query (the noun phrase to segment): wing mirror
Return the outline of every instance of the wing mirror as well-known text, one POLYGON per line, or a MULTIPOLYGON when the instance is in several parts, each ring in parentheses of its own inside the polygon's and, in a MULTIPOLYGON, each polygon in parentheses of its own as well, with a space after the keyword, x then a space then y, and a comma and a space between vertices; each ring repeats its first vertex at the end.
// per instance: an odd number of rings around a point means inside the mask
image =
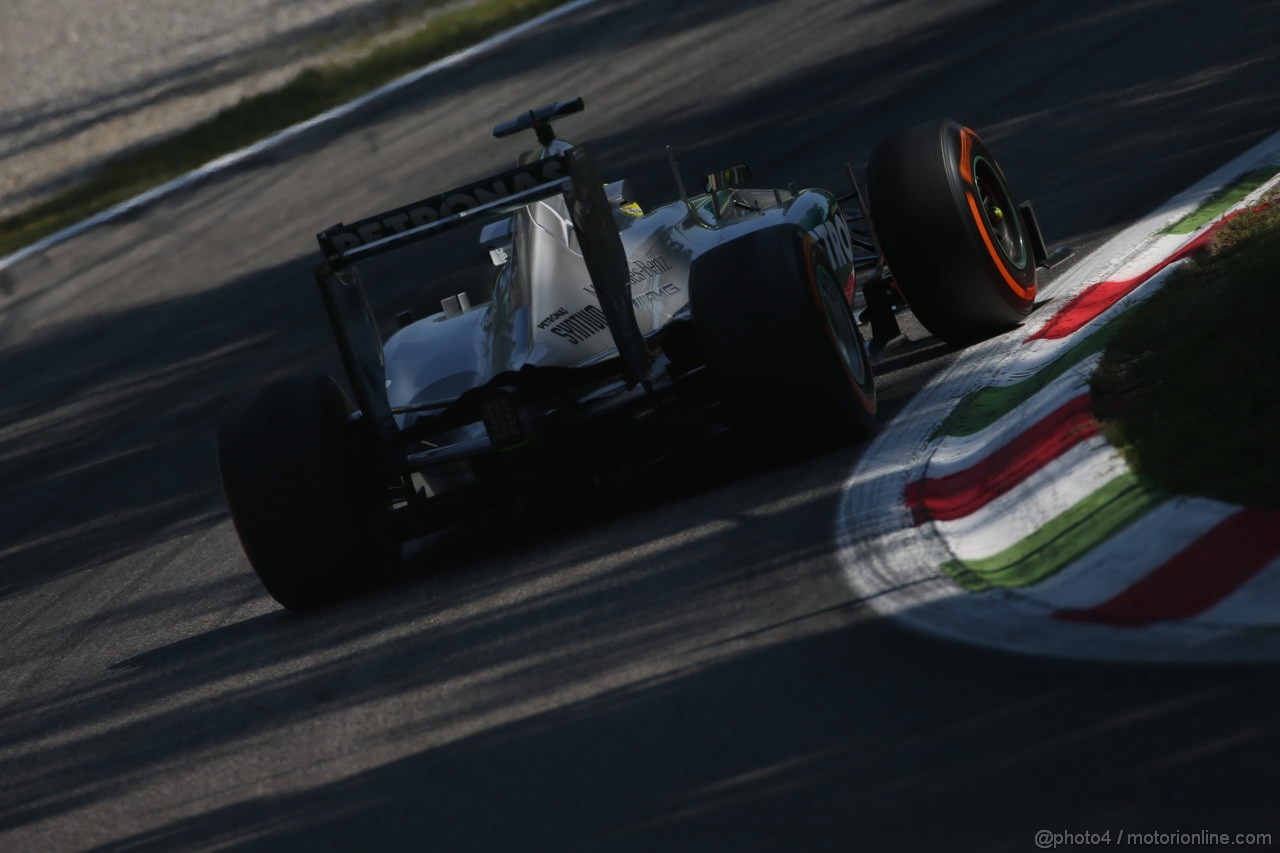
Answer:
POLYGON ((629 204, 635 201, 635 196, 631 184, 629 180, 623 179, 605 185, 604 189, 606 197, 609 203, 614 206, 619 207, 629 204))

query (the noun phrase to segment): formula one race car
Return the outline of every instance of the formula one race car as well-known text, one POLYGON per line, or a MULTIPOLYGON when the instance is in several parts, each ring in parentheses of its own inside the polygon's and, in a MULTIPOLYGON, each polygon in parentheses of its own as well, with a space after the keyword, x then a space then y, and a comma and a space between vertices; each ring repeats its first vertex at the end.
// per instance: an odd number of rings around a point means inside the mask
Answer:
POLYGON ((589 150, 556 138, 551 122, 584 108, 581 98, 535 109, 495 128, 496 137, 532 130, 539 144, 508 171, 317 235, 324 259, 315 274, 356 403, 328 376, 299 377, 271 385, 229 406, 217 431, 222 486, 247 556, 269 593, 290 610, 319 606, 380 582, 399 562, 403 543, 474 515, 491 501, 633 453, 652 454, 732 429, 761 441, 832 445, 869 435, 877 405, 871 363, 851 307, 860 287, 876 345, 897 334, 893 303, 906 301, 929 331, 959 345, 1011 327, 1033 308, 1037 266, 1049 262, 1031 207, 1016 205, 996 162, 973 131, 948 121, 912 129, 879 145, 868 165, 870 211, 848 167, 849 191, 748 189, 745 164, 707 176, 701 194, 688 195, 672 160, 680 198, 644 212, 635 202, 628 181, 601 182, 589 150), (484 225, 479 237, 497 267, 489 301, 472 306, 464 293, 444 299, 439 313, 416 319, 406 311, 385 343, 370 309, 355 263, 470 223, 484 225))

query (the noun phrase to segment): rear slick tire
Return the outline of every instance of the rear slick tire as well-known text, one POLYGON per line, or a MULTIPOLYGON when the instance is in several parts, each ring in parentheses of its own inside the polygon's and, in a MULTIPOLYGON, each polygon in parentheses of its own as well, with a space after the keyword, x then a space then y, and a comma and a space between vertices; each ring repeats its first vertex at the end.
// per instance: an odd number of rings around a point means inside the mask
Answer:
POLYGON ((355 446, 348 418, 353 405, 329 376, 305 376, 279 381, 233 403, 222 415, 217 429, 217 451, 220 477, 234 524, 250 563, 267 591, 285 608, 296 611, 312 609, 353 595, 385 580, 399 557, 399 544, 380 540, 372 524, 377 494, 367 461, 355 446))
POLYGON ((963 346, 1017 326, 1034 307, 1037 286, 1032 241, 1003 174, 993 156, 974 131, 950 120, 918 126, 882 142, 873 152, 868 165, 868 191, 871 216, 885 259, 916 317, 932 333, 949 344, 963 346))
POLYGON ((794 441, 823 447, 861 439, 874 432, 876 404, 874 379, 864 343, 839 284, 819 244, 792 224, 771 227, 734 239, 695 260, 690 275, 690 304, 699 344, 733 426, 770 442, 782 439, 778 447, 792 450, 794 441))

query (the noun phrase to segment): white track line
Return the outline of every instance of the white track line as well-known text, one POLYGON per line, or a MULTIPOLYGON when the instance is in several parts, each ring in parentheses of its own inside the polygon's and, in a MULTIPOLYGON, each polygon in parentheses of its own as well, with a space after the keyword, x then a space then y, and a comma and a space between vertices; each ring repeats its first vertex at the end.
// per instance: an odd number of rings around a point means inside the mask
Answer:
POLYGON ((215 159, 192 171, 142 193, 14 252, 0 259, 0 272, 19 262, 145 205, 154 202, 292 139, 312 129, 344 117, 371 103, 415 84, 428 77, 450 68, 514 39, 544 24, 594 4, 599 0, 574 0, 454 54, 428 64, 360 97, 283 130, 258 142, 215 159))
MULTIPOLYGON (((1165 248, 1160 231, 1196 210, 1220 189, 1242 175, 1265 164, 1280 164, 1280 132, 1277 132, 1222 166, 1119 233, 1072 267, 1042 292, 1043 297, 1052 299, 1056 304, 1044 315, 1043 322, 1027 326, 1023 337, 1036 331, 1051 318, 1056 308, 1092 284, 1118 277, 1131 269, 1142 270, 1166 256, 1156 254, 1165 248)), ((1237 206, 1243 206, 1265 193, 1274 181, 1257 189, 1237 206)), ((1195 235, 1184 235, 1182 241, 1195 235)))

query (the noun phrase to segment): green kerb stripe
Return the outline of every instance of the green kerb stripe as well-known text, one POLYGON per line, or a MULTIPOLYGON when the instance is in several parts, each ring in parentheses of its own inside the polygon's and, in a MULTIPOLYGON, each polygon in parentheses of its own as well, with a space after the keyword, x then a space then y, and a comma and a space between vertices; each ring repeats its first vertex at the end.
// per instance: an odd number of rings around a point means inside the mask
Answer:
POLYGON ((998 555, 976 560, 950 560, 939 567, 967 590, 976 592, 998 587, 1022 587, 1042 581, 1076 560, 1145 514, 1167 498, 1164 492, 1142 483, 1132 472, 1116 478, 1069 509, 1029 536, 998 555))
POLYGON ((1101 351, 1117 330, 1117 316, 1096 332, 1068 349, 1052 362, 1026 379, 1011 385, 985 387, 966 395, 934 432, 931 439, 947 436, 962 437, 974 434, 989 426, 1037 393, 1091 355, 1101 351))
POLYGON ((1193 212, 1165 229, 1160 233, 1177 235, 1188 234, 1194 232, 1238 203, 1246 196, 1280 172, 1280 166, 1270 165, 1244 174, 1216 193, 1193 212))

